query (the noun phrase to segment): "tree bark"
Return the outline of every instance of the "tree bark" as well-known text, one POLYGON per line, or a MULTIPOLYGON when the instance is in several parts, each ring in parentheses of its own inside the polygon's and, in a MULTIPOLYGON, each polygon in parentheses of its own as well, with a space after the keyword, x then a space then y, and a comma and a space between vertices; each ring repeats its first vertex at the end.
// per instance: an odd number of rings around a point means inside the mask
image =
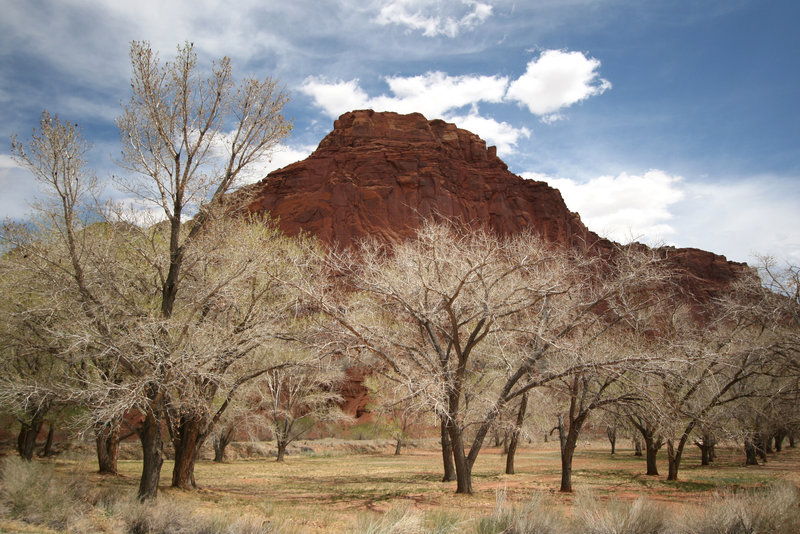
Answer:
POLYGON ((641 441, 637 438, 634 438, 633 442, 634 446, 634 456, 641 457, 643 454, 642 449, 642 445, 641 441))
POLYGON ((786 432, 782 431, 777 431, 774 436, 774 444, 776 452, 782 452, 783 446, 783 442, 786 436, 786 432))
POLYGON ((100 474, 118 475, 118 456, 120 441, 119 421, 115 420, 104 423, 100 423, 95 426, 95 440, 99 471, 100 474))
POLYGON ((456 480, 456 473, 453 458, 453 451, 445 421, 443 418, 441 424, 441 441, 444 473, 442 481, 445 482, 456 480))
POLYGON ((52 449, 54 438, 54 426, 51 421, 48 427, 48 431, 44 446, 43 447, 41 452, 40 457, 50 457, 53 453, 52 449))
POLYGON ((563 417, 559 415, 558 428, 560 438, 561 458, 561 479, 560 492, 573 492, 571 481, 573 459, 580 430, 585 419, 585 414, 570 422, 568 430, 564 426, 563 417))
POLYGON ((746 456, 746 465, 758 465, 757 447, 753 439, 749 437, 745 439, 744 448, 746 456))
POLYGON ((276 441, 277 445, 277 462, 283 462, 284 460, 286 449, 288 445, 287 440, 278 438, 276 441))
POLYGON ((145 414, 145 418, 139 431, 139 437, 141 442, 143 455, 142 472, 138 493, 138 500, 143 501, 156 498, 163 460, 162 445, 161 418, 159 410, 151 410, 145 414))
POLYGON ((234 425, 228 425, 225 429, 215 435, 213 442, 214 453, 214 457, 213 461, 217 463, 222 463, 224 460, 225 449, 232 439, 234 431, 234 425))
POLYGON ((194 467, 199 449, 202 444, 201 427, 202 421, 200 417, 193 417, 181 416, 179 425, 175 434, 172 439, 175 456, 171 487, 186 489, 197 488, 194 476, 194 467))
MULTIPOLYGON (((689 435, 688 433, 684 433, 676 446, 671 439, 667 439, 668 465, 668 475, 667 480, 672 481, 677 481, 683 451, 688 440, 689 435)), ((690 428, 688 432, 692 432, 690 428)))
POLYGON ((515 456, 522 427, 527 410, 528 398, 528 392, 526 391, 521 397, 515 426, 509 441, 506 462, 506 474, 515 474, 514 464, 515 456))
POLYGON ((21 423, 21 426, 17 441, 17 449, 20 456, 27 461, 31 461, 32 459, 35 446, 35 441, 40 431, 44 421, 40 418, 35 418, 29 423, 21 423))
POLYGON ((403 444, 403 440, 401 436, 398 436, 396 440, 396 444, 395 453, 393 453, 397 456, 401 455, 401 449, 403 444))
POLYGON ((704 433, 701 441, 695 441, 701 452, 701 465, 706 466, 710 465, 714 460, 715 457, 714 452, 714 439, 712 435, 708 433, 704 433))
POLYGON ((606 428, 607 436, 611 445, 611 455, 615 454, 615 449, 616 437, 617 431, 616 426, 608 425, 606 428))

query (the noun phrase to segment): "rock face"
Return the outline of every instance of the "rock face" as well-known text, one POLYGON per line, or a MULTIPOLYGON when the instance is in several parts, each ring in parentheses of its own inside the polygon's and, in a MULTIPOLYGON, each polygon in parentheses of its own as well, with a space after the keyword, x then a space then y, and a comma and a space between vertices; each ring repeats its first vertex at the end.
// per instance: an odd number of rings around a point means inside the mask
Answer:
POLYGON ((525 180, 511 173, 497 156, 495 147, 489 147, 476 135, 441 120, 428 120, 420 114, 377 113, 369 110, 346 113, 335 122, 334 130, 323 139, 316 151, 305 160, 276 171, 246 191, 251 195, 248 209, 252 212, 269 211, 286 233, 295 234, 302 230, 315 235, 327 243, 348 244, 367 235, 389 239, 411 236, 422 220, 431 217, 455 218, 470 224, 484 224, 504 235, 531 228, 551 241, 570 243, 580 240, 597 241, 598 237, 586 229, 577 214, 569 212, 559 192, 543 182, 525 180))
MULTIPOLYGON (((291 236, 303 231, 316 236, 326 243, 347 245, 367 236, 375 236, 388 240, 411 236, 422 220, 432 217, 444 217, 487 226, 499 234, 512 234, 529 228, 550 241, 570 245, 586 244, 600 253, 611 251, 613 244, 587 229, 578 215, 568 210, 559 192, 543 182, 527 180, 513 174, 497 156, 495 147, 488 147, 478 136, 441 120, 429 120, 417 113, 406 115, 361 110, 343 114, 334 124, 334 128, 307 159, 277 170, 259 182, 241 190, 239 198, 249 212, 268 212, 279 221, 280 228, 291 236)), ((682 274, 690 293, 702 299, 723 288, 739 274, 748 270, 747 265, 728 261, 722 256, 700 250, 665 247, 659 250, 682 274)))

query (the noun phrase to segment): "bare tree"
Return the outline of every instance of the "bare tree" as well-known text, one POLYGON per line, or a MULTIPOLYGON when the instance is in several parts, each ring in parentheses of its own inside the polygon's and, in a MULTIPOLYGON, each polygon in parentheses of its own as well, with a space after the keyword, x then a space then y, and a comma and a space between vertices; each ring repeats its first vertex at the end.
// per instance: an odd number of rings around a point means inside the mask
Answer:
MULTIPOLYGON (((613 307, 600 305, 625 286, 642 283, 652 268, 652 260, 620 262, 604 271, 591 269, 593 259, 551 246, 530 235, 501 239, 485 231, 466 232, 457 225, 427 225, 419 231, 416 239, 395 244, 390 250, 378 243, 367 243, 354 252, 333 253, 327 256, 331 272, 346 274, 349 291, 334 300, 332 291, 308 288, 307 292, 339 328, 328 332, 329 342, 401 383, 443 417, 455 461, 458 493, 472 493, 471 469, 492 424, 506 405, 532 388, 583 369, 585 364, 564 359, 560 365, 546 357, 580 325, 602 337, 603 325, 610 320, 613 307), (465 429, 474 428, 471 444, 467 450, 465 429)), ((628 354, 618 360, 630 361, 628 354)))
MULTIPOLYGON (((119 185, 146 203, 158 207, 167 219, 166 247, 150 262, 158 277, 158 314, 153 347, 147 350, 151 355, 168 354, 169 328, 164 326, 176 313, 176 302, 188 278, 183 272, 194 243, 204 233, 223 202, 224 195, 234 187, 242 173, 268 155, 278 142, 289 133, 291 126, 280 113, 287 99, 274 80, 247 79, 238 85, 234 81, 229 59, 225 58, 214 64, 208 77, 198 71, 196 55, 190 43, 180 47, 174 61, 162 63, 146 42, 133 42, 130 54, 133 72, 131 83, 133 93, 117 123, 121 131, 123 148, 122 165, 140 176, 122 179, 119 185), (191 226, 184 226, 184 218, 194 216, 191 226)), ((145 417, 140 433, 144 454, 142 478, 139 493, 142 499, 156 495, 161 463, 161 426, 171 394, 164 385, 171 377, 171 366, 157 358, 144 388, 146 401, 141 406, 145 417)), ((169 427, 177 451, 173 485, 186 488, 192 481, 193 465, 204 431, 204 422, 191 412, 182 411, 187 405, 176 408, 173 401, 169 427)), ((228 370, 236 358, 218 353, 218 364, 228 370)), ((201 378, 200 390, 207 386, 216 392, 218 385, 213 381, 205 383, 201 378)), ((215 395, 207 390, 203 396, 207 399, 215 395)))
POLYGON ((345 379, 344 371, 329 359, 318 359, 308 355, 299 354, 295 360, 287 365, 273 369, 263 374, 253 386, 250 400, 252 408, 263 414, 269 421, 269 427, 276 441, 278 462, 283 462, 288 445, 321 423, 350 421, 349 417, 340 410, 342 399, 339 391, 345 379))

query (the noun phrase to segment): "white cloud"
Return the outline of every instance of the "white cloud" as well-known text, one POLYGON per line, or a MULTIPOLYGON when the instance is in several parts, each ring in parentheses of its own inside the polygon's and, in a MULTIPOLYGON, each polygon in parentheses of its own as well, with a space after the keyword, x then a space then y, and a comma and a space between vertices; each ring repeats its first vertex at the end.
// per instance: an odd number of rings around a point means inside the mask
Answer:
POLYGON ((453 2, 442 2, 431 0, 395 0, 383 6, 375 21, 381 25, 390 25, 394 24, 406 27, 408 31, 422 31, 424 36, 431 37, 442 35, 452 38, 456 37, 462 30, 470 30, 486 21, 492 15, 492 6, 475 0, 461 0, 460 5, 453 2))
POLYGON ((531 113, 541 116, 545 122, 551 122, 560 118, 558 111, 595 95, 599 95, 611 88, 611 82, 599 77, 600 60, 586 57, 583 53, 575 51, 546 50, 536 59, 529 62, 525 73, 510 84, 506 98, 527 106, 531 113))
POLYGON ((524 127, 520 128, 516 128, 505 122, 498 122, 491 118, 481 117, 474 108, 468 115, 462 116, 448 116, 447 120, 454 123, 460 128, 465 129, 477 135, 486 141, 488 145, 495 145, 497 148, 497 153, 501 158, 516 152, 516 146, 521 137, 529 138, 531 134, 530 130, 524 127))
POLYGON ((781 261, 789 261, 800 265, 800 212, 797 208, 797 199, 800 194, 800 180, 796 177, 756 176, 741 180, 730 180, 723 182, 699 182, 686 184, 687 199, 675 211, 675 224, 680 236, 679 245, 696 247, 717 252, 737 261, 753 261, 755 255, 770 255, 781 261))
POLYGON ((246 174, 240 175, 240 185, 243 185, 256 182, 264 178, 271 172, 296 162, 304 159, 310 155, 316 147, 312 146, 294 146, 282 145, 277 146, 268 159, 248 168, 246 174))
POLYGON ((671 175, 659 170, 650 170, 641 175, 623 173, 617 176, 601 176, 582 184, 567 178, 552 178, 536 173, 522 173, 525 178, 545 181, 560 191, 569 209, 578 212, 586 226, 601 235, 617 241, 643 240, 652 244, 662 242, 666 236, 672 236, 677 232, 671 223, 672 215, 670 207, 685 198, 683 178, 671 175))
POLYGON ((334 118, 348 111, 368 108, 377 111, 393 111, 401 113, 419 112, 431 119, 443 117, 448 111, 481 102, 501 102, 508 82, 506 77, 473 75, 451 76, 441 72, 428 72, 422 75, 407 77, 389 77, 385 79, 392 94, 370 97, 360 86, 358 79, 347 81, 329 81, 323 78, 310 77, 305 80, 300 90, 312 97, 316 105, 321 108, 329 117, 334 118))

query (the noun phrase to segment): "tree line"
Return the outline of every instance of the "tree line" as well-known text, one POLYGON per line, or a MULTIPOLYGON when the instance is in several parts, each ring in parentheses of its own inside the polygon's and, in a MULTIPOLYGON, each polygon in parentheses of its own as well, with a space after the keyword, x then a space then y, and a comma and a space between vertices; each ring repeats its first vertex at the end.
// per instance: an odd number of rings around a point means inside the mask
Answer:
POLYGON ((3 224, 1 331, 0 405, 20 421, 18 451, 27 459, 46 417, 67 409, 80 430, 93 432, 101 472, 115 473, 119 442, 128 429, 138 435, 143 460, 138 495, 143 501, 157 496, 166 439, 175 456, 171 485, 182 488, 195 487, 194 466, 201 447, 211 438, 219 459, 237 427, 250 425, 254 413, 270 420, 281 460, 289 442, 310 428, 313 421, 346 419, 337 408, 345 368, 367 366, 374 376, 375 396, 396 421, 431 413, 441 430, 443 480, 455 480, 457 493, 472 493, 472 468, 486 440, 501 428, 510 435, 507 469, 512 474, 514 453, 531 410, 559 440, 562 460, 561 491, 572 491, 571 462, 583 428, 594 413, 637 429, 646 445, 648 474, 655 474, 655 454, 666 445, 670 479, 677 479, 684 447, 694 439, 711 456, 717 439, 737 439, 750 460, 797 431, 800 309, 797 268, 765 262, 761 273, 746 273, 722 294, 701 300, 685 292, 666 252, 633 244, 600 254, 589 242, 584 248, 556 246, 531 233, 505 237, 453 221, 428 221, 412 239, 392 244, 369 239, 349 248, 324 247, 310 237, 287 237, 267 218, 244 214, 229 195, 292 128, 281 112, 288 98, 273 79, 235 81, 226 57, 203 73, 190 43, 179 48, 175 60, 162 62, 146 42, 131 43, 132 94, 117 122, 123 147, 116 187, 137 204, 103 201, 102 184, 86 167, 87 144, 77 126, 45 112, 29 140, 11 139, 14 158, 42 184, 46 193, 28 222, 3 224))

